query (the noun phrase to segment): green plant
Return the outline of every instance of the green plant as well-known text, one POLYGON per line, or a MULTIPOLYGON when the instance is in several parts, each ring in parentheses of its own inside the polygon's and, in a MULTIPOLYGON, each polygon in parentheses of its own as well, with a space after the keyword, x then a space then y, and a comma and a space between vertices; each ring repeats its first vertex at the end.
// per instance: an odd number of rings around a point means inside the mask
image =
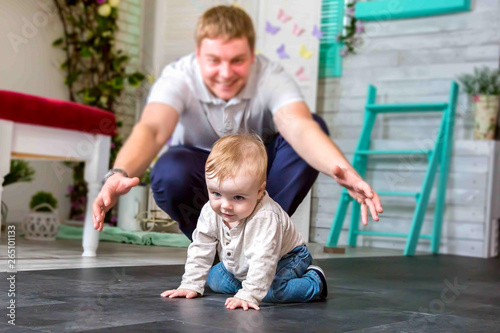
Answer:
POLYGON ((500 95, 500 69, 491 69, 487 67, 481 68, 475 68, 473 74, 465 74, 458 76, 458 80, 462 85, 468 95, 472 96, 479 95, 500 95))
POLYGON ((84 179, 84 164, 79 162, 64 162, 67 166, 72 167, 73 171, 73 185, 68 187, 68 192, 66 196, 70 198, 71 205, 70 208, 70 220, 84 221, 86 208, 87 200, 87 196, 88 190, 87 185, 84 179))
MULTIPOLYGON (((127 71, 130 57, 121 50, 116 49, 115 32, 119 30, 117 25, 119 0, 53 0, 57 8, 63 27, 64 35, 53 42, 53 46, 62 48, 66 55, 66 59, 61 65, 61 69, 66 71, 65 83, 68 87, 70 100, 114 112, 118 106, 128 106, 123 94, 127 85, 133 88, 139 88, 145 78, 144 74, 137 71, 127 71)), ((70 219, 83 220, 86 206, 87 185, 83 178, 83 163, 72 164, 74 172, 74 185, 68 190, 71 201, 70 219)), ((111 169, 123 142, 118 134, 112 138, 109 166, 111 169)), ((105 219, 109 221, 113 210, 109 210, 105 219)), ((121 127, 122 123, 117 120, 117 127, 121 127)))
POLYGON ((346 6, 347 23, 344 25, 343 30, 337 37, 337 41, 343 43, 344 46, 340 52, 341 56, 345 57, 350 54, 356 54, 356 48, 363 46, 363 39, 360 35, 365 32, 365 28, 363 22, 355 17, 355 5, 358 0, 350 0, 346 6))
POLYGON ((28 162, 21 160, 11 160, 10 165, 10 171, 4 178, 2 185, 4 187, 17 182, 29 182, 33 180, 32 176, 36 173, 30 166, 28 162))
POLYGON ((64 29, 64 36, 55 40, 53 46, 62 47, 66 54, 66 59, 60 67, 67 72, 65 83, 69 88, 70 100, 112 111, 115 103, 121 96, 127 82, 131 87, 139 87, 145 76, 139 72, 126 73, 126 69, 130 58, 121 51, 115 49, 115 39, 114 35, 118 28, 117 24, 119 0, 54 0, 64 29))
MULTIPOLYGON (((46 203, 50 205, 53 209, 57 209, 57 200, 51 193, 40 191, 33 195, 30 202, 30 209, 32 210, 37 206, 41 204, 46 203)), ((37 212, 51 212, 51 210, 47 207, 41 207, 36 209, 37 212)))
POLYGON ((140 178, 140 185, 150 185, 150 180, 151 172, 152 168, 150 167, 149 166, 140 178))

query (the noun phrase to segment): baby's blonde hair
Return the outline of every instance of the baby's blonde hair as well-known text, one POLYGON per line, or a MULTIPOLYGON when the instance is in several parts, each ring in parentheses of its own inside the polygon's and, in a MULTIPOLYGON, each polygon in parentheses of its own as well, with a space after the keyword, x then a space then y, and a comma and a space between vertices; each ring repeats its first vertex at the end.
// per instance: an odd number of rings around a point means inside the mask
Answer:
POLYGON ((227 179, 234 179, 240 170, 242 170, 256 177, 260 184, 266 181, 267 165, 267 153, 262 139, 256 134, 236 134, 223 137, 214 144, 206 162, 205 171, 207 178, 212 179, 217 177, 219 183, 227 179))
POLYGON ((237 7, 233 6, 220 5, 209 9, 199 18, 195 33, 196 46, 200 47, 201 43, 204 38, 214 39, 215 38, 223 38, 227 41, 236 38, 246 37, 251 50, 253 52, 255 45, 255 33, 252 21, 249 15, 243 10, 237 7))

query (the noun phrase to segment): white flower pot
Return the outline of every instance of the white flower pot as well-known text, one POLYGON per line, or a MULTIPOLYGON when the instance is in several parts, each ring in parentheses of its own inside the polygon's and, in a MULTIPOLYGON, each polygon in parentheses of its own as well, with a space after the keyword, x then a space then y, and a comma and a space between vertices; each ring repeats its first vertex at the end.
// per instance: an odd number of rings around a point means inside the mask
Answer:
POLYGON ((51 241, 55 240, 57 233, 58 233, 60 224, 57 211, 47 204, 45 203, 32 208, 34 209, 28 213, 23 222, 23 227, 25 234, 25 238, 32 240, 51 241), (35 210, 43 206, 48 207, 53 211, 51 212, 38 212, 35 210))
POLYGON ((148 206, 148 186, 139 185, 132 188, 127 194, 120 196, 118 204, 118 217, 117 226, 123 230, 128 231, 142 231, 139 223, 137 220, 138 215, 146 211, 148 206))
POLYGON ((499 107, 499 96, 493 95, 476 95, 472 96, 474 116, 474 140, 494 140, 495 136, 496 127, 499 107))

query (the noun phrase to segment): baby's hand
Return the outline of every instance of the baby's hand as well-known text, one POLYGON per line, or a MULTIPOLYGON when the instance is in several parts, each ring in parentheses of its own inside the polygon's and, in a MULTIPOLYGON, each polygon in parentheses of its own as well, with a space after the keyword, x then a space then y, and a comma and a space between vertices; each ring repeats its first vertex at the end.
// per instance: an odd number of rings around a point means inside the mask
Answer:
POLYGON ((256 310, 260 310, 260 308, 255 304, 235 297, 231 297, 226 300, 225 304, 226 308, 231 309, 235 309, 240 307, 244 309, 246 312, 249 308, 252 308, 256 310))
POLYGON ((180 297, 184 297, 188 299, 190 298, 194 298, 198 296, 198 293, 195 291, 187 289, 174 289, 172 290, 168 290, 162 293, 160 297, 167 297, 171 298, 180 297))

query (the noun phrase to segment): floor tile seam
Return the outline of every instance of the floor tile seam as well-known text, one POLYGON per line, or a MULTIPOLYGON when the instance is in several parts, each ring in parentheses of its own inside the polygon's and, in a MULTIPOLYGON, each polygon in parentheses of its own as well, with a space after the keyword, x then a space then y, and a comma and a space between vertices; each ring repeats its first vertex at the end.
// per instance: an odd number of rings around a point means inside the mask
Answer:
MULTIPOLYGON (((149 324, 159 322, 167 322, 174 321, 183 322, 179 319, 170 318, 172 319, 158 320, 157 318, 153 318, 149 320, 141 320, 139 319, 134 323, 123 325, 118 324, 116 325, 105 325, 98 327, 90 329, 80 330, 73 332, 84 332, 98 330, 102 330, 112 328, 117 328, 131 326, 149 324)), ((53 327, 59 325, 58 324, 49 326, 50 327, 46 329, 40 328, 34 329, 36 328, 29 328, 35 332, 61 332, 58 327, 53 327)), ((169 312, 162 312, 156 315, 160 316, 165 316, 169 314, 169 312)), ((74 322, 64 322, 63 324, 70 324, 74 322)), ((194 324, 192 325, 203 326, 207 326, 200 324, 194 324)), ((18 327, 28 328, 24 326, 20 326, 18 327)))
MULTIPOLYGON (((91 268, 91 269, 100 268, 118 268, 139 267, 164 266, 184 266, 184 264, 177 263, 169 264, 161 264, 156 262, 146 265, 131 265, 123 266, 123 263, 118 263, 122 266, 117 266, 113 265, 109 266, 97 266, 75 267, 54 268, 34 269, 19 269, 16 271, 21 272, 34 272, 38 271, 42 272, 43 271, 66 270, 75 270, 91 268)), ((4 271, 0 269, 0 273, 5 273, 8 271, 4 271)))
POLYGON ((37 329, 25 326, 17 325, 12 325, 5 323, 1 322, 3 323, 0 323, 0 327, 3 326, 12 326, 17 327, 31 331, 36 332, 48 332, 41 329, 37 329))
MULTIPOLYGON (((223 331, 230 332, 234 332, 234 330, 225 329, 217 326, 207 325, 195 323, 189 322, 186 320, 175 319, 171 319, 167 321, 169 322, 172 321, 179 322, 179 323, 192 325, 202 327, 212 328, 217 329, 223 331)), ((234 311, 233 309, 232 311, 234 311)), ((248 311, 250 311, 249 309, 248 311)))
POLYGON ((471 317, 471 315, 466 313, 460 314, 455 314, 445 313, 441 313, 443 314, 438 314, 434 315, 437 317, 442 316, 447 316, 460 318, 464 318, 481 321, 486 321, 490 322, 499 323, 500 325, 500 318, 496 319, 487 319, 483 318, 471 317))
POLYGON ((367 329, 376 329, 391 328, 392 325, 402 323, 409 322, 409 320, 403 320, 399 321, 395 321, 390 323, 373 326, 370 327, 358 328, 354 330, 344 331, 341 333, 351 333, 362 332, 367 329))
POLYGON ((416 315, 420 315, 423 317, 432 317, 436 318, 442 316, 452 317, 459 318, 465 318, 475 320, 486 321, 498 323, 500 324, 500 318, 498 319, 488 319, 473 317, 472 318, 470 314, 465 313, 461 314, 447 313, 441 313, 435 314, 423 312, 411 311, 406 311, 413 315, 416 314, 416 315))

